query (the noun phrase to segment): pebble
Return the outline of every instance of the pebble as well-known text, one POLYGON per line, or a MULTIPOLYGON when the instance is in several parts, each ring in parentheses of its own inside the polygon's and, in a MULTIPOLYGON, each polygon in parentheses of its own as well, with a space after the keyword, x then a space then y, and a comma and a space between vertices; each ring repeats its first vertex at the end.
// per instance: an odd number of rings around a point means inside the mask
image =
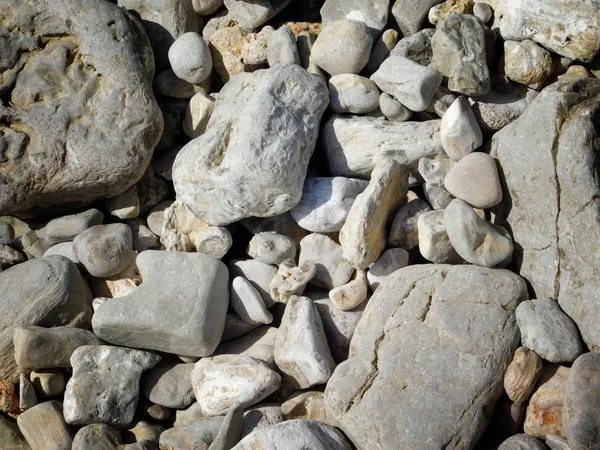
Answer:
POLYGON ((519 347, 515 352, 513 359, 508 367, 504 377, 504 389, 510 399, 515 402, 520 403, 525 403, 531 395, 542 372, 543 364, 542 360, 534 351, 524 347, 519 347))
POLYGON ((281 423, 288 419, 286 415, 282 412, 279 404, 260 404, 245 410, 242 432, 242 438, 254 431, 258 429, 267 427, 281 423))
POLYGON ((568 443, 566 439, 549 433, 546 437, 546 443, 548 447, 552 450, 572 450, 568 443))
POLYGON ((426 212, 420 215, 417 221, 419 244, 419 249, 422 256, 427 260, 436 263, 457 263, 462 260, 450 242, 447 231, 444 226, 444 210, 436 210, 434 211, 426 212))
POLYGON ((410 60, 423 66, 428 66, 430 63, 433 55, 431 43, 431 40, 436 30, 432 28, 426 28, 412 35, 403 37, 392 50, 390 54, 392 56, 401 56, 410 59, 410 60))
POLYGON ((459 96, 452 104, 443 115, 440 129, 442 145, 445 151, 451 159, 458 161, 481 146, 483 142, 483 136, 469 102, 464 96, 459 96))
POLYGON ((141 442, 152 442, 158 444, 160 435, 166 430, 162 425, 146 421, 140 420, 134 422, 129 429, 122 431, 123 440, 130 443, 141 442))
POLYGON ((281 26, 269 35, 267 50, 267 58, 269 66, 273 66, 277 64, 293 64, 300 65, 301 63, 296 42, 296 38, 291 29, 285 26, 281 26))
POLYGON ((292 296, 297 295, 302 295, 307 283, 316 275, 316 267, 314 262, 310 260, 306 260, 298 267, 292 258, 282 262, 279 266, 277 274, 271 282, 270 290, 271 298, 276 302, 287 303, 292 296))
POLYGON ((378 37, 386 25, 388 21, 389 0, 326 0, 320 11, 320 15, 324 24, 341 20, 357 20, 365 23, 369 27, 374 40, 378 37))
POLYGON ((445 179, 449 171, 453 168, 456 163, 452 160, 446 157, 446 155, 441 155, 435 158, 424 157, 419 160, 418 167, 419 174, 427 184, 442 186, 445 179))
POLYGON ((358 74, 368 63, 373 42, 372 36, 367 25, 363 22, 352 20, 339 20, 325 25, 313 45, 311 55, 312 60, 321 68, 333 76, 340 74, 358 74))
POLYGON ((66 386, 65 374, 61 371, 56 369, 47 369, 45 370, 35 370, 30 373, 30 380, 38 396, 43 398, 56 397, 64 393, 66 386))
POLYGON ((551 76, 554 71, 554 64, 550 52, 538 45, 534 42, 527 39, 520 42, 508 40, 504 42, 504 69, 507 77, 511 80, 537 89, 541 88, 545 80, 551 76))
POLYGON ((475 208, 487 209, 497 205, 502 201, 503 196, 501 184, 495 159, 484 153, 476 152, 465 156, 455 165, 450 169, 444 179, 444 186, 450 194, 465 201, 475 208))
POLYGON ((398 25, 404 36, 410 36, 422 29, 423 22, 428 18, 428 13, 432 7, 442 2, 444 0, 395 0, 392 9, 392 13, 398 25))
POLYGON ((423 189, 425 198, 430 205, 435 210, 445 209, 451 202, 454 198, 444 187, 439 185, 425 182, 423 185, 423 189))
POLYGON ((263 232, 272 232, 286 236, 290 238, 298 245, 302 238, 310 233, 305 229, 300 227, 289 212, 265 218, 259 218, 255 217, 243 219, 240 223, 247 230, 254 234, 257 234, 263 232))
POLYGON ((191 374, 195 364, 178 364, 168 363, 156 366, 146 371, 142 376, 140 384, 141 393, 149 400, 154 403, 169 408, 180 409, 184 409, 191 405, 195 399, 191 382, 191 374))
MULTIPOLYGON (((193 139, 201 135, 205 132, 214 108, 215 103, 213 99, 202 91, 194 95, 190 100, 185 111, 185 116, 182 125, 182 130, 189 138, 193 139)), ((172 179, 172 163, 171 165, 170 176, 172 179)))
POLYGON ((493 11, 489 4, 480 2, 478 2, 473 5, 473 14, 481 20, 484 24, 488 23, 491 19, 493 15, 493 11))
POLYGON ((235 0, 224 0, 224 4, 232 18, 243 27, 248 30, 252 30, 257 28, 265 23, 278 14, 284 8, 289 4, 291 0, 264 0, 258 3, 252 2, 242 2, 235 0))
POLYGON ((533 437, 523 433, 523 434, 514 435, 504 441, 498 448, 498 450, 546 450, 546 447, 542 441, 533 437))
POLYGON ((388 120, 396 122, 404 122, 408 120, 412 115, 412 111, 406 107, 392 96, 384 92, 380 95, 379 100, 379 106, 381 111, 388 120))
POLYGON ((0 416, 0 448, 11 450, 31 450, 31 448, 21 433, 16 423, 3 416, 0 416))
POLYGON ((407 250, 410 250, 419 245, 418 226, 418 218, 425 213, 431 211, 431 207, 423 199, 416 198, 403 205, 396 214, 392 222, 388 238, 388 246, 397 247, 407 250))
POLYGON ((296 255, 296 245, 293 240, 286 236, 272 232, 256 233, 248 245, 247 254, 256 260, 268 264, 278 265, 287 259, 295 259, 296 255))
POLYGON ((47 249, 42 256, 45 257, 55 255, 59 255, 67 258, 75 264, 79 265, 79 261, 75 255, 73 248, 73 242, 61 242, 63 243, 56 244, 47 249))
POLYGON ((209 450, 230 450, 240 441, 244 418, 244 408, 239 406, 238 406, 228 412, 223 421, 220 430, 208 449, 209 450))
POLYGON ((374 45, 372 49, 369 61, 364 69, 364 73, 370 75, 376 71, 388 56, 397 43, 399 35, 397 31, 393 29, 389 29, 384 31, 374 45))
POLYGON ((230 277, 233 278, 240 276, 249 281, 260 294, 265 304, 266 308, 271 308, 275 303, 270 294, 270 287, 272 281, 278 273, 278 268, 253 259, 241 260, 233 260, 228 263, 230 277))
POLYGON ((209 418, 200 418, 185 424, 178 424, 162 433, 159 439, 159 446, 166 449, 180 450, 193 449, 203 449, 207 450, 218 434, 224 419, 223 417, 211 417, 209 418))
POLYGON ((354 279, 342 286, 332 289, 329 294, 329 298, 336 307, 343 311, 352 310, 366 300, 368 293, 366 274, 364 270, 357 270, 354 279))
POLYGON ((219 10, 223 5, 223 0, 192 0, 193 9, 199 14, 207 16, 213 14, 219 10))
POLYGON ((120 219, 131 219, 137 217, 140 213, 140 203, 137 191, 136 185, 130 186, 130 188, 118 195, 104 200, 104 206, 106 210, 108 210, 111 215, 120 219))
POLYGON ((73 445, 72 450, 84 450, 92 448, 99 450, 117 450, 122 448, 121 446, 122 442, 120 433, 112 427, 104 424, 92 424, 83 427, 77 432, 73 440, 73 445))
POLYGON ((91 227, 102 223, 104 218, 103 213, 97 209, 91 209, 80 213, 59 217, 51 220, 41 229, 37 231, 37 234, 46 241, 49 246, 64 242, 71 241, 80 234, 91 227))
POLYGON ((207 79, 212 70, 212 57, 208 45, 200 34, 193 32, 187 32, 176 39, 169 49, 168 53, 168 57, 172 70, 179 78, 192 84, 197 84, 207 79))
MULTIPOLYGON (((162 95, 175 99, 190 99, 196 94, 201 92, 206 94, 212 85, 213 77, 210 76, 200 84, 191 84, 177 77, 171 68, 156 75, 153 82, 153 87, 156 92, 162 95)), ((163 114, 165 114, 165 110, 163 108, 163 114)), ((175 125, 179 127, 179 122, 175 125)))
POLYGON ((249 281, 242 277, 235 277, 232 282, 230 300, 230 306, 243 321, 250 324, 268 324, 272 322, 273 318, 272 314, 268 311, 260 294, 249 281))
POLYGON ((311 284, 325 288, 329 290, 346 284, 351 278, 354 268, 344 259, 342 247, 326 235, 314 233, 304 237, 300 243, 299 265, 307 261, 311 261, 315 264, 316 270, 314 277, 310 281, 311 284))
POLYGON ((375 83, 367 78, 358 75, 350 74, 339 74, 331 77, 329 81, 330 107, 335 113, 342 113, 365 114, 373 111, 379 106, 379 92, 375 83))
POLYGON ((35 389, 34 388, 26 373, 20 373, 19 390, 19 408, 21 411, 25 411, 38 404, 38 401, 35 389))
POLYGON ((164 211, 168 208, 173 204, 173 200, 168 200, 158 204, 158 205, 151 209, 149 213, 147 218, 147 222, 148 226, 152 232, 156 235, 160 237, 161 236, 164 223, 164 211))
POLYGON ((521 332, 521 337, 523 345, 533 350, 542 358, 553 363, 566 362, 572 362, 580 356, 583 350, 576 325, 561 309, 556 300, 529 300, 521 303, 516 311, 516 320, 521 332))
POLYGON ((259 326, 259 327, 239 337, 223 342, 218 346, 213 355, 232 354, 252 357, 258 360, 262 361, 275 371, 276 367, 274 361, 274 351, 277 332, 277 328, 266 326, 259 326))
POLYGON ((409 253, 405 250, 401 248, 392 248, 385 251, 377 261, 370 265, 367 274, 367 279, 370 287, 373 291, 390 275, 394 272, 409 265, 409 253))
POLYGON ((72 450, 73 435, 67 424, 63 415, 63 404, 57 401, 50 401, 41 403, 19 415, 17 421, 18 427, 32 449, 72 450))

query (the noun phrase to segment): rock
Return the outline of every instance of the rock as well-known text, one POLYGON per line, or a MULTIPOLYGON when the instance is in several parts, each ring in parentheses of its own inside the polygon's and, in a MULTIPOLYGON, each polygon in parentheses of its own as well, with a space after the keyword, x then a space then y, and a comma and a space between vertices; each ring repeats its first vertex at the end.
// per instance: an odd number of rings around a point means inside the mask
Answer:
POLYGON ((112 427, 104 424, 92 424, 81 428, 74 437, 72 450, 84 450, 92 448, 99 450, 119 450, 122 442, 120 433, 112 427))
POLYGON ((561 437, 555 435, 549 434, 546 437, 546 443, 548 447, 552 450, 572 450, 568 444, 567 440, 561 437))
POLYGON ((445 151, 451 159, 458 161, 462 158, 481 146, 483 142, 483 136, 469 102, 465 97, 459 96, 452 104, 443 115, 440 129, 442 145, 445 151))
POLYGON ((136 186, 136 184, 122 193, 114 197, 105 200, 104 203, 105 208, 109 211, 111 215, 121 219, 129 219, 136 218, 140 212, 140 204, 136 186))
POLYGON ((90 274, 95 277, 103 278, 112 276, 121 272, 133 263, 135 256, 132 247, 132 233, 130 227, 124 224, 118 223, 105 225, 96 225, 86 230, 77 236, 73 242, 73 250, 77 258, 90 274))
POLYGON ((191 84, 197 84, 203 82, 210 74, 212 70, 212 57, 207 44, 202 37, 202 36, 195 32, 187 32, 178 37, 169 48, 168 52, 168 56, 171 67, 176 76, 191 84))
POLYGON ((333 304, 338 308, 345 311, 353 309, 365 301, 368 295, 367 281, 365 271, 363 270, 357 270, 355 278, 346 284, 330 291, 329 296, 333 304))
POLYGON ((25 373, 20 373, 19 389, 20 399, 19 404, 19 408, 21 411, 25 411, 38 404, 36 393, 33 386, 28 377, 25 373))
POLYGON ((31 230, 24 233, 21 237, 21 243, 24 252, 28 259, 36 259, 41 258, 44 253, 48 250, 48 246, 44 239, 40 238, 35 231, 31 230))
POLYGON ((543 364, 542 360, 534 351, 524 347, 519 347, 515 352, 513 359, 508 367, 504 377, 504 388, 509 398, 513 401, 519 403, 525 403, 531 395, 542 372, 543 364))
POLYGON ((364 178, 368 179, 375 166, 375 161, 379 158, 384 156, 393 159, 402 165, 413 167, 417 164, 419 159, 426 156, 434 156, 443 152, 439 136, 440 120, 434 120, 423 122, 392 122, 370 117, 349 117, 334 115, 324 125, 321 131, 322 143, 332 175, 337 176, 364 178))
POLYGON ((414 62, 427 67, 430 63, 433 55, 431 44, 431 40, 436 30, 432 28, 426 28, 412 35, 403 37, 392 50, 390 54, 392 56, 399 56, 407 58, 414 62))
POLYGON ((0 379, 9 378, 16 381, 18 377, 16 362, 14 358, 13 341, 14 327, 19 326, 36 325, 49 327, 62 325, 85 328, 89 326, 92 313, 91 303, 92 297, 88 286, 75 265, 63 256, 51 256, 45 258, 26 262, 13 267, 0 274, 0 332, 0 379))
POLYGON ((395 46, 398 40, 398 31, 391 29, 389 29, 383 32, 383 33, 375 43, 372 49, 369 61, 364 69, 365 74, 370 75, 376 71, 387 57, 395 46))
POLYGON ((596 353, 586 353, 575 360, 569 373, 564 400, 563 415, 563 425, 566 439, 573 450, 596 449, 599 445, 597 431, 600 427, 600 419, 598 415, 598 408, 600 404, 600 396, 598 392, 600 385, 600 355, 596 353))
POLYGON ((252 432, 258 429, 272 426, 283 422, 289 418, 281 411, 280 405, 270 404, 261 404, 246 410, 244 414, 244 419, 241 438, 243 438, 252 432))
POLYGON ((419 175, 427 184, 432 185, 442 186, 449 171, 456 165, 455 161, 448 158, 443 154, 434 159, 425 157, 420 159, 418 166, 419 175))
POLYGON ((379 106, 382 113, 388 120, 396 122, 404 122, 408 120, 412 115, 412 111, 404 106, 400 102, 390 95, 384 92, 380 95, 379 100, 379 106))
POLYGON ((102 279, 98 278, 91 278, 90 282, 92 290, 92 293, 95 298, 102 297, 109 299, 123 297, 127 295, 137 288, 142 283, 142 279, 136 266, 135 265, 131 265, 124 271, 114 276, 102 279))
POLYGON ((564 437, 563 426, 563 405, 570 369, 564 365, 552 364, 544 367, 541 377, 530 400, 527 408, 524 426, 524 430, 527 434, 544 440, 548 434, 552 434, 564 437))
POLYGON ((308 449, 315 450, 350 450, 351 446, 341 433, 334 428, 330 426, 317 421, 298 419, 288 421, 275 425, 259 428, 248 435, 237 444, 232 450, 249 450, 258 449, 273 450, 277 449, 296 450, 308 449))
POLYGON ((15 238, 15 231, 12 225, 4 220, 0 220, 0 243, 6 245, 12 244, 15 238))
POLYGON ((374 82, 362 76, 351 74, 338 74, 329 79, 330 106, 333 111, 337 113, 344 113, 363 114, 368 113, 376 109, 379 104, 379 92, 374 82))
POLYGON ((541 87, 542 83, 554 72, 554 66, 551 55, 548 51, 527 39, 520 42, 512 41, 504 41, 504 69, 507 77, 516 82, 534 87, 541 87))
POLYGON ((546 450, 546 446, 540 440, 526 434, 517 434, 505 440, 498 448, 498 450, 546 450))
POLYGON ((370 266, 367 275, 369 286, 373 291, 390 275, 394 272, 409 265, 409 254, 406 250, 399 248, 393 248, 385 251, 377 261, 370 266))
POLYGON ((480 2, 482 3, 474 3, 473 8, 473 14, 481 20, 484 24, 490 21, 493 15, 492 7, 486 3, 480 2))
POLYGON ((281 378, 277 373, 268 368, 266 364, 249 356, 233 355, 221 355, 208 358, 203 358, 196 364, 192 373, 192 383, 197 400, 203 413, 207 416, 212 416, 225 414, 237 406, 246 407, 257 403, 279 389, 281 378))
POLYGON ((232 280, 230 302, 230 306, 239 317, 245 322, 251 324, 270 324, 273 320, 273 316, 268 311, 260 294, 249 281, 242 277, 237 277, 232 280))
POLYGON ((221 18, 226 20, 225 26, 214 31, 214 33, 207 33, 210 23, 208 23, 203 32, 203 36, 208 43, 212 55, 214 71, 218 73, 223 83, 227 83, 233 75, 246 71, 250 72, 258 66, 267 63, 267 34, 255 34, 251 33, 230 21, 230 16, 228 15, 221 18), (252 61, 248 61, 249 54, 248 47, 252 48, 252 61))
POLYGON ((419 244, 418 228, 417 223, 420 216, 425 213, 431 211, 431 207, 423 200, 418 198, 410 201, 401 207, 393 219, 388 238, 388 245, 406 250, 410 250, 419 244))
POLYGON ((170 420, 173 414, 173 410, 165 407, 161 405, 156 404, 148 400, 144 397, 140 397, 139 402, 139 406, 138 408, 144 416, 154 421, 164 422, 170 420))
POLYGON ((324 406, 324 397, 323 392, 317 391, 306 391, 294 395, 284 402, 281 406, 282 412, 288 416, 298 419, 307 419, 314 420, 327 423, 324 406))
POLYGON ((508 271, 468 266, 420 265, 407 267, 394 273, 377 290, 370 300, 353 337, 351 356, 336 369, 325 390, 325 405, 328 419, 339 426, 359 449, 409 448, 413 449, 440 448, 448 443, 469 447, 474 446, 487 424, 481 410, 495 404, 502 391, 502 375, 520 338, 513 314, 517 304, 527 296, 526 284, 520 277, 508 271), (385 429, 375 426, 385 418, 385 429), (453 385, 451 390, 438 388, 453 385))
POLYGON ((463 200, 476 208, 487 209, 497 205, 502 201, 503 194, 495 159, 484 153, 476 152, 465 156, 455 165, 450 169, 444 179, 444 186, 448 192, 454 196, 463 200))
POLYGON ((426 110, 428 112, 435 112, 439 117, 443 117, 443 116, 451 105, 456 101, 457 97, 449 90, 443 86, 440 86, 434 95, 432 101, 426 110))
POLYGON ((471 96, 478 96, 486 94, 490 88, 490 75, 486 60, 486 44, 483 24, 475 16, 462 14, 455 14, 447 17, 439 23, 432 39, 433 56, 431 62, 430 67, 449 78, 448 88, 452 91, 471 96))
POLYGON ((165 200, 169 197, 169 187, 164 179, 155 175, 155 171, 152 164, 151 164, 137 184, 137 188, 140 201, 140 211, 142 214, 146 214, 153 208, 165 200))
POLYGON ((307 236, 300 243, 299 265, 303 265, 306 261, 311 261, 315 264, 316 270, 314 277, 310 281, 311 284, 323 287, 329 290, 343 285, 349 281, 355 269, 344 259, 342 247, 326 235, 318 234, 314 233, 307 236))
POLYGON ((94 315, 92 323, 94 331, 99 337, 112 344, 160 351, 189 356, 209 356, 217 346, 222 336, 229 301, 228 276, 226 266, 216 258, 203 254, 190 254, 175 252, 162 252, 149 250, 140 254, 136 262, 144 282, 135 290, 121 299, 107 302, 100 306, 94 315))
MULTIPOLYGON (((213 99, 203 92, 199 92, 191 98, 185 112, 185 117, 182 126, 183 132, 189 137, 193 139, 203 134, 205 131, 213 111, 215 103, 213 99)), ((174 156, 169 172, 169 179, 172 179, 172 165, 174 160, 179 152, 176 152, 174 156)), ((157 160, 156 167, 158 171, 158 162, 157 160)))
POLYGON ((301 63, 296 42, 296 38, 293 32, 288 27, 282 26, 270 34, 268 41, 267 56, 269 66, 272 67, 278 64, 284 64, 282 65, 293 64, 300 65, 301 63))
POLYGON ((280 12, 292 0, 262 0, 258 2, 249 2, 234 0, 224 0, 224 3, 232 19, 248 30, 252 30, 264 24, 280 12))
POLYGON ((222 342, 217 348, 214 355, 229 354, 247 356, 253 357, 258 360, 262 361, 275 371, 276 367, 274 361, 274 351, 277 332, 277 328, 266 326, 261 326, 236 339, 230 340, 226 342, 222 342))
POLYGON ((292 296, 298 295, 302 295, 307 283, 316 275, 316 267, 314 262, 309 260, 304 261, 301 265, 297 266, 292 258, 284 261, 279 265, 279 269, 276 275, 271 282, 270 290, 271 298, 276 302, 287 303, 292 296))
POLYGON ((556 298, 565 313, 574 320, 587 346, 592 350, 600 347, 600 331, 596 325, 600 312, 594 307, 600 272, 596 253, 588 244, 600 236, 600 225, 597 221, 600 191, 595 180, 596 166, 595 125, 591 115, 599 103, 596 97, 600 91, 600 80, 582 79, 576 82, 556 83, 543 90, 523 115, 492 138, 492 155, 499 161, 507 188, 504 193, 507 202, 496 207, 497 223, 506 223, 513 235, 516 247, 513 259, 515 266, 529 282, 537 298, 556 298), (524 137, 533 144, 525 154, 516 150, 515 146, 523 142, 524 137))
POLYGON ((421 30, 423 23, 428 16, 429 10, 434 6, 445 1, 443 0, 396 0, 391 10, 394 17, 404 36, 409 36, 414 34, 421 30))
POLYGON ((275 349, 275 361, 278 367, 285 375, 290 384, 296 388, 303 389, 320 384, 326 383, 335 368, 335 363, 331 355, 319 313, 309 298, 293 296, 288 303, 277 334, 275 349))
POLYGON ((161 203, 153 208, 148 215, 147 220, 148 226, 152 232, 156 235, 160 237, 161 236, 164 222, 164 211, 171 206, 174 202, 172 200, 168 200, 161 203))
POLYGON ((73 250, 73 246, 72 242, 64 242, 59 244, 54 245, 44 252, 43 257, 51 256, 56 255, 65 257, 78 266, 80 264, 73 250))
POLYGON ((73 436, 63 416, 63 404, 57 401, 49 401, 38 405, 19 415, 17 421, 18 427, 32 450, 50 448, 58 450, 71 450, 73 436))
POLYGON ((244 417, 244 409, 238 406, 228 412, 224 419, 220 429, 215 439, 211 444, 208 450, 230 450, 240 441, 244 417))
POLYGON ((0 244, 0 265, 3 270, 11 266, 24 262, 25 258, 22 254, 8 245, 0 244))
POLYGON ((578 65, 570 65, 565 73, 556 77, 560 81, 575 81, 581 78, 593 78, 593 76, 585 67, 578 65))
MULTIPOLYGON (((168 69, 156 75, 153 82, 153 88, 158 94, 175 99, 190 99, 196 94, 201 92, 207 94, 212 84, 212 76, 210 76, 203 82, 197 85, 190 84, 178 78, 172 70, 168 69)), ((165 118, 165 130, 162 136, 162 140, 157 147, 158 150, 165 150, 173 144, 170 140, 166 140, 166 136, 164 133, 169 133, 169 123, 173 118, 169 117, 173 112, 170 107, 166 107, 165 99, 161 99, 161 104, 164 120, 165 118)), ((180 123, 176 122, 175 126, 177 135, 180 133, 180 123)), ((176 106, 179 111, 181 103, 176 101, 170 104, 176 106)))
POLYGON ((341 20, 325 24, 313 45, 311 55, 312 61, 332 76, 342 74, 358 74, 368 63, 373 43, 373 39, 368 27, 364 22, 355 20, 341 20))
POLYGON ((16 423, 3 416, 0 416, 0 448, 15 450, 31 450, 31 448, 21 433, 16 423))
POLYGON ((142 376, 140 385, 142 394, 153 403, 169 408, 179 409, 183 409, 189 406, 195 399, 191 382, 191 374, 195 364, 174 364, 170 363, 155 367, 145 372, 142 376))
MULTIPOLYGON (((126 223, 132 230, 132 242, 133 250, 138 253, 148 250, 154 250, 161 249, 161 245, 159 237, 152 232, 146 225, 146 221, 141 217, 137 217, 133 219, 127 220, 126 223)), ((128 271, 126 268, 124 272, 128 271)))
POLYGON ((301 200, 290 212, 292 216, 301 227, 309 231, 320 233, 327 233, 340 231, 346 219, 349 211, 356 198, 369 184, 363 180, 341 177, 312 177, 305 180, 301 200))
POLYGON ((255 234, 248 245, 247 254, 253 258, 264 263, 278 265, 285 260, 290 258, 295 259, 296 253, 296 246, 293 240, 286 236, 270 232, 255 234))
POLYGON ((354 267, 358 269, 364 269, 377 260, 383 251, 387 242, 386 228, 390 216, 395 213, 406 195, 408 188, 408 175, 396 161, 387 158, 379 161, 376 165, 371 175, 371 179, 365 191, 358 195, 340 232, 340 244, 342 245, 344 258, 354 267))
POLYGON ((298 203, 308 164, 316 142, 319 122, 328 102, 328 92, 323 82, 296 65, 287 65, 247 74, 241 74, 227 84, 221 91, 205 133, 188 144, 180 151, 173 167, 173 179, 178 198, 196 215, 212 225, 225 225, 250 216, 264 217, 286 212, 298 203), (277 170, 265 171, 263 167, 275 156, 278 162, 277 170), (288 131, 283 135, 276 131, 284 128, 288 131), (259 143, 270 142, 267 147, 259 143))
POLYGON ((503 1, 496 10, 494 26, 498 27, 503 40, 514 40, 521 41, 525 39, 530 39, 549 50, 569 58, 585 62, 591 61, 600 48, 600 26, 598 22, 597 8, 594 3, 586 0, 581 0, 571 5, 544 0, 539 0, 523 3, 515 0, 503 1), (560 21, 555 20, 560 17, 560 21))
POLYGON ((275 304, 270 294, 270 286, 272 281, 278 272, 277 268, 253 259, 246 260, 234 260, 227 264, 232 278, 240 276, 248 280, 260 294, 267 308, 269 308, 275 304))
POLYGON ((223 5, 223 0, 192 0, 192 4, 194 9, 198 14, 205 15, 210 15, 218 11, 223 5))
POLYGON ((426 212, 420 215, 417 221, 419 248, 421 255, 427 260, 436 263, 457 263, 462 260, 450 242, 449 237, 444 225, 444 220, 445 210, 436 210, 434 211, 426 212))
POLYGON ((556 363, 561 362, 573 362, 582 353, 582 349, 577 329, 572 320, 564 314, 555 300, 530 300, 519 305, 516 312, 517 322, 521 332, 521 336, 523 345, 535 351, 539 356, 548 361, 556 363))
MULTIPOLYGON (((19 394, 15 388, 15 384, 9 380, 3 378, 0 382, 0 411, 12 415, 16 418, 21 413, 20 408, 20 401, 19 394)), ((17 375, 16 380, 18 382, 20 378, 20 375, 17 375)))
POLYGON ((389 0, 326 0, 320 11, 323 24, 327 24, 333 22, 341 20, 355 20, 363 22, 367 25, 374 39, 376 39, 381 33, 388 21, 389 0))
POLYGON ((211 417, 198 419, 184 425, 177 425, 173 428, 167 430, 160 435, 160 446, 167 449, 180 450, 190 449, 207 450, 218 434, 224 418, 222 417, 211 417))
POLYGON ((316 39, 316 35, 309 31, 302 31, 297 37, 296 42, 301 62, 302 67, 306 69, 310 73, 318 76, 326 82, 327 77, 324 71, 313 61, 311 56, 312 52, 312 48, 316 39))
POLYGON ((96 209, 90 209, 80 213, 59 217, 51 220, 41 229, 36 232, 40 238, 44 239, 49 246, 65 242, 71 241, 80 234, 94 225, 102 224, 104 216, 100 210, 96 209))
POLYGON ((291 238, 298 245, 302 238, 309 234, 309 232, 298 225, 289 212, 265 218, 252 217, 244 219, 239 222, 243 227, 252 233, 255 234, 263 232, 274 232, 291 238))
POLYGON ((160 435, 165 431, 164 427, 158 424, 157 424, 141 420, 139 421, 135 421, 129 429, 121 432, 125 442, 131 443, 149 441, 158 444, 160 435))
POLYGON ((37 395, 44 398, 52 397, 56 397, 64 393, 66 386, 66 381, 63 372, 56 369, 48 369, 44 370, 38 370, 30 372, 30 380, 34 388, 37 395))

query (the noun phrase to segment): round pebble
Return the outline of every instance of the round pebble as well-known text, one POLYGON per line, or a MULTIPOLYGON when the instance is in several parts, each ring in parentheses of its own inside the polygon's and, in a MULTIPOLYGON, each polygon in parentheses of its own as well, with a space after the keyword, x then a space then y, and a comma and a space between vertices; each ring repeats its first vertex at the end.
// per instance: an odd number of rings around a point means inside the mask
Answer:
POLYGON ((200 34, 189 32, 184 34, 176 40, 169 49, 168 56, 173 72, 181 79, 193 84, 201 83, 209 76, 212 70, 212 57, 207 44, 200 34))

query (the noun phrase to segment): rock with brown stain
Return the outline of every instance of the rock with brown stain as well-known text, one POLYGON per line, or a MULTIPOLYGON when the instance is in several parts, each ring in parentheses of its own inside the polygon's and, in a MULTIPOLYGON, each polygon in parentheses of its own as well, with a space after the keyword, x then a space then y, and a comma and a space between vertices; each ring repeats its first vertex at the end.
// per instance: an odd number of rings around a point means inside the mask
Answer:
POLYGON ((542 372, 543 363, 541 359, 534 351, 525 347, 521 347, 516 350, 512 361, 507 369, 504 378, 504 387, 508 396, 512 401, 520 403, 527 401, 533 390, 542 372))

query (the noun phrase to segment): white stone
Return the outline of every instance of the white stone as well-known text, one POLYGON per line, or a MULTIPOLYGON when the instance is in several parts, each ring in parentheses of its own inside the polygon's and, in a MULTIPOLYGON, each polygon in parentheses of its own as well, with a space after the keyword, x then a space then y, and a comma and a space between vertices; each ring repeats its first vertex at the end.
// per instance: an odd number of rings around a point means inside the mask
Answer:
POLYGON ((79 264, 79 261, 75 255, 73 248, 73 242, 62 242, 54 245, 44 252, 43 257, 54 255, 61 255, 66 257, 76 264, 79 264))
POLYGON ((277 274, 271 282, 270 291, 272 299, 276 302, 287 303, 290 298, 295 295, 302 295, 307 284, 314 276, 316 272, 316 267, 313 261, 307 260, 298 266, 295 263, 291 258, 282 262, 279 266, 277 274))
POLYGON ((404 122, 408 120, 412 115, 412 111, 406 107, 392 96, 384 92, 380 95, 379 102, 379 106, 381 111, 388 120, 396 122, 404 122))
POLYGON ((353 74, 338 74, 329 79, 330 106, 333 111, 337 113, 346 113, 361 114, 368 113, 376 109, 379 104, 379 91, 375 83, 367 78, 353 74))
POLYGON ((323 24, 345 19, 352 20, 357 20, 365 23, 369 28, 374 39, 377 38, 388 22, 389 0, 326 0, 320 11, 323 24))
POLYGON ((296 38, 293 32, 287 26, 281 26, 269 35, 267 47, 267 57, 269 66, 273 66, 277 64, 293 64, 300 65, 300 59, 296 43, 296 38))
POLYGON ((313 233, 302 239, 300 243, 300 247, 299 264, 302 265, 305 261, 310 260, 314 262, 316 269, 316 273, 310 283, 330 290, 343 285, 349 281, 355 269, 343 258, 343 248, 329 237, 321 234, 313 233))
POLYGON ((176 39, 169 49, 168 56, 173 72, 177 75, 177 77, 192 84, 200 83, 208 78, 212 70, 212 56, 207 44, 200 34, 193 32, 187 32, 176 39))
POLYGON ((290 258, 295 259, 296 253, 296 244, 292 239, 286 236, 272 232, 256 233, 248 244, 247 254, 253 258, 264 263, 278 265, 285 260, 290 258))
POLYGON ((483 139, 481 130, 467 98, 463 96, 459 96, 443 115, 440 129, 442 146, 450 158, 457 161, 482 145, 483 139))
POLYGON ((260 294, 252 285, 249 281, 242 277, 237 277, 232 280, 230 302, 230 306, 234 311, 244 322, 252 324, 268 324, 272 322, 273 318, 271 314, 266 308, 263 300, 260 294))
POLYGON ((401 248, 401 249, 410 250, 419 245, 417 221, 420 215, 429 211, 431 211, 431 207, 423 199, 416 198, 403 205, 395 216, 391 226, 388 238, 388 245, 401 248))
POLYGON ((103 201, 105 208, 109 211, 111 215, 121 219, 129 219, 137 217, 140 212, 140 202, 137 191, 136 185, 130 186, 130 188, 118 195, 110 198, 103 201))
POLYGON ((421 158, 418 165, 418 171, 424 181, 430 185, 443 186, 445 178, 450 170, 456 163, 443 154, 435 158, 421 158))
POLYGON ((405 250, 401 248, 387 249, 376 262, 370 265, 367 274, 367 278, 369 286, 373 291, 392 273, 404 267, 408 266, 409 262, 409 253, 405 250))
POLYGON ((245 356, 249 356, 264 362, 272 369, 276 371, 276 366, 274 360, 274 351, 277 333, 277 328, 265 325, 260 326, 237 338, 222 342, 217 348, 212 356, 224 354, 237 354, 245 356))
POLYGON ((374 44, 369 61, 363 72, 368 75, 370 75, 376 71, 388 56, 397 43, 399 34, 395 29, 386 29, 374 44))
POLYGON ((253 259, 249 259, 247 260, 233 260, 228 263, 228 267, 230 272, 231 278, 241 276, 251 282, 254 288, 260 293, 267 308, 269 308, 275 304, 270 295, 270 286, 273 279, 277 274, 278 268, 253 259))
POLYGON ((484 24, 490 21, 492 17, 493 13, 492 8, 486 3, 482 3, 478 2, 473 5, 473 14, 481 20, 484 24))
POLYGON ((210 15, 214 13, 223 6, 223 0, 192 0, 192 4, 193 8, 198 14, 203 15, 210 15))
POLYGON ((419 249, 422 256, 429 261, 436 263, 458 263, 461 259, 450 242, 448 235, 444 226, 444 210, 434 210, 436 211, 426 212, 419 216, 418 222, 419 249))
POLYGON ((189 137, 193 139, 201 135, 205 132, 206 128, 211 116, 215 104, 213 99, 203 92, 199 92, 190 99, 185 111, 185 115, 182 126, 183 132, 189 137))
POLYGON ((168 200, 158 204, 158 205, 151 209, 149 213, 147 218, 147 222, 148 226, 152 232, 156 235, 160 237, 161 236, 164 222, 164 211, 171 206, 174 202, 172 200, 168 200))
POLYGON ((332 289, 329 293, 329 297, 332 303, 339 309, 345 311, 352 310, 366 300, 368 293, 366 274, 364 270, 357 270, 355 278, 346 284, 342 286, 332 289))

